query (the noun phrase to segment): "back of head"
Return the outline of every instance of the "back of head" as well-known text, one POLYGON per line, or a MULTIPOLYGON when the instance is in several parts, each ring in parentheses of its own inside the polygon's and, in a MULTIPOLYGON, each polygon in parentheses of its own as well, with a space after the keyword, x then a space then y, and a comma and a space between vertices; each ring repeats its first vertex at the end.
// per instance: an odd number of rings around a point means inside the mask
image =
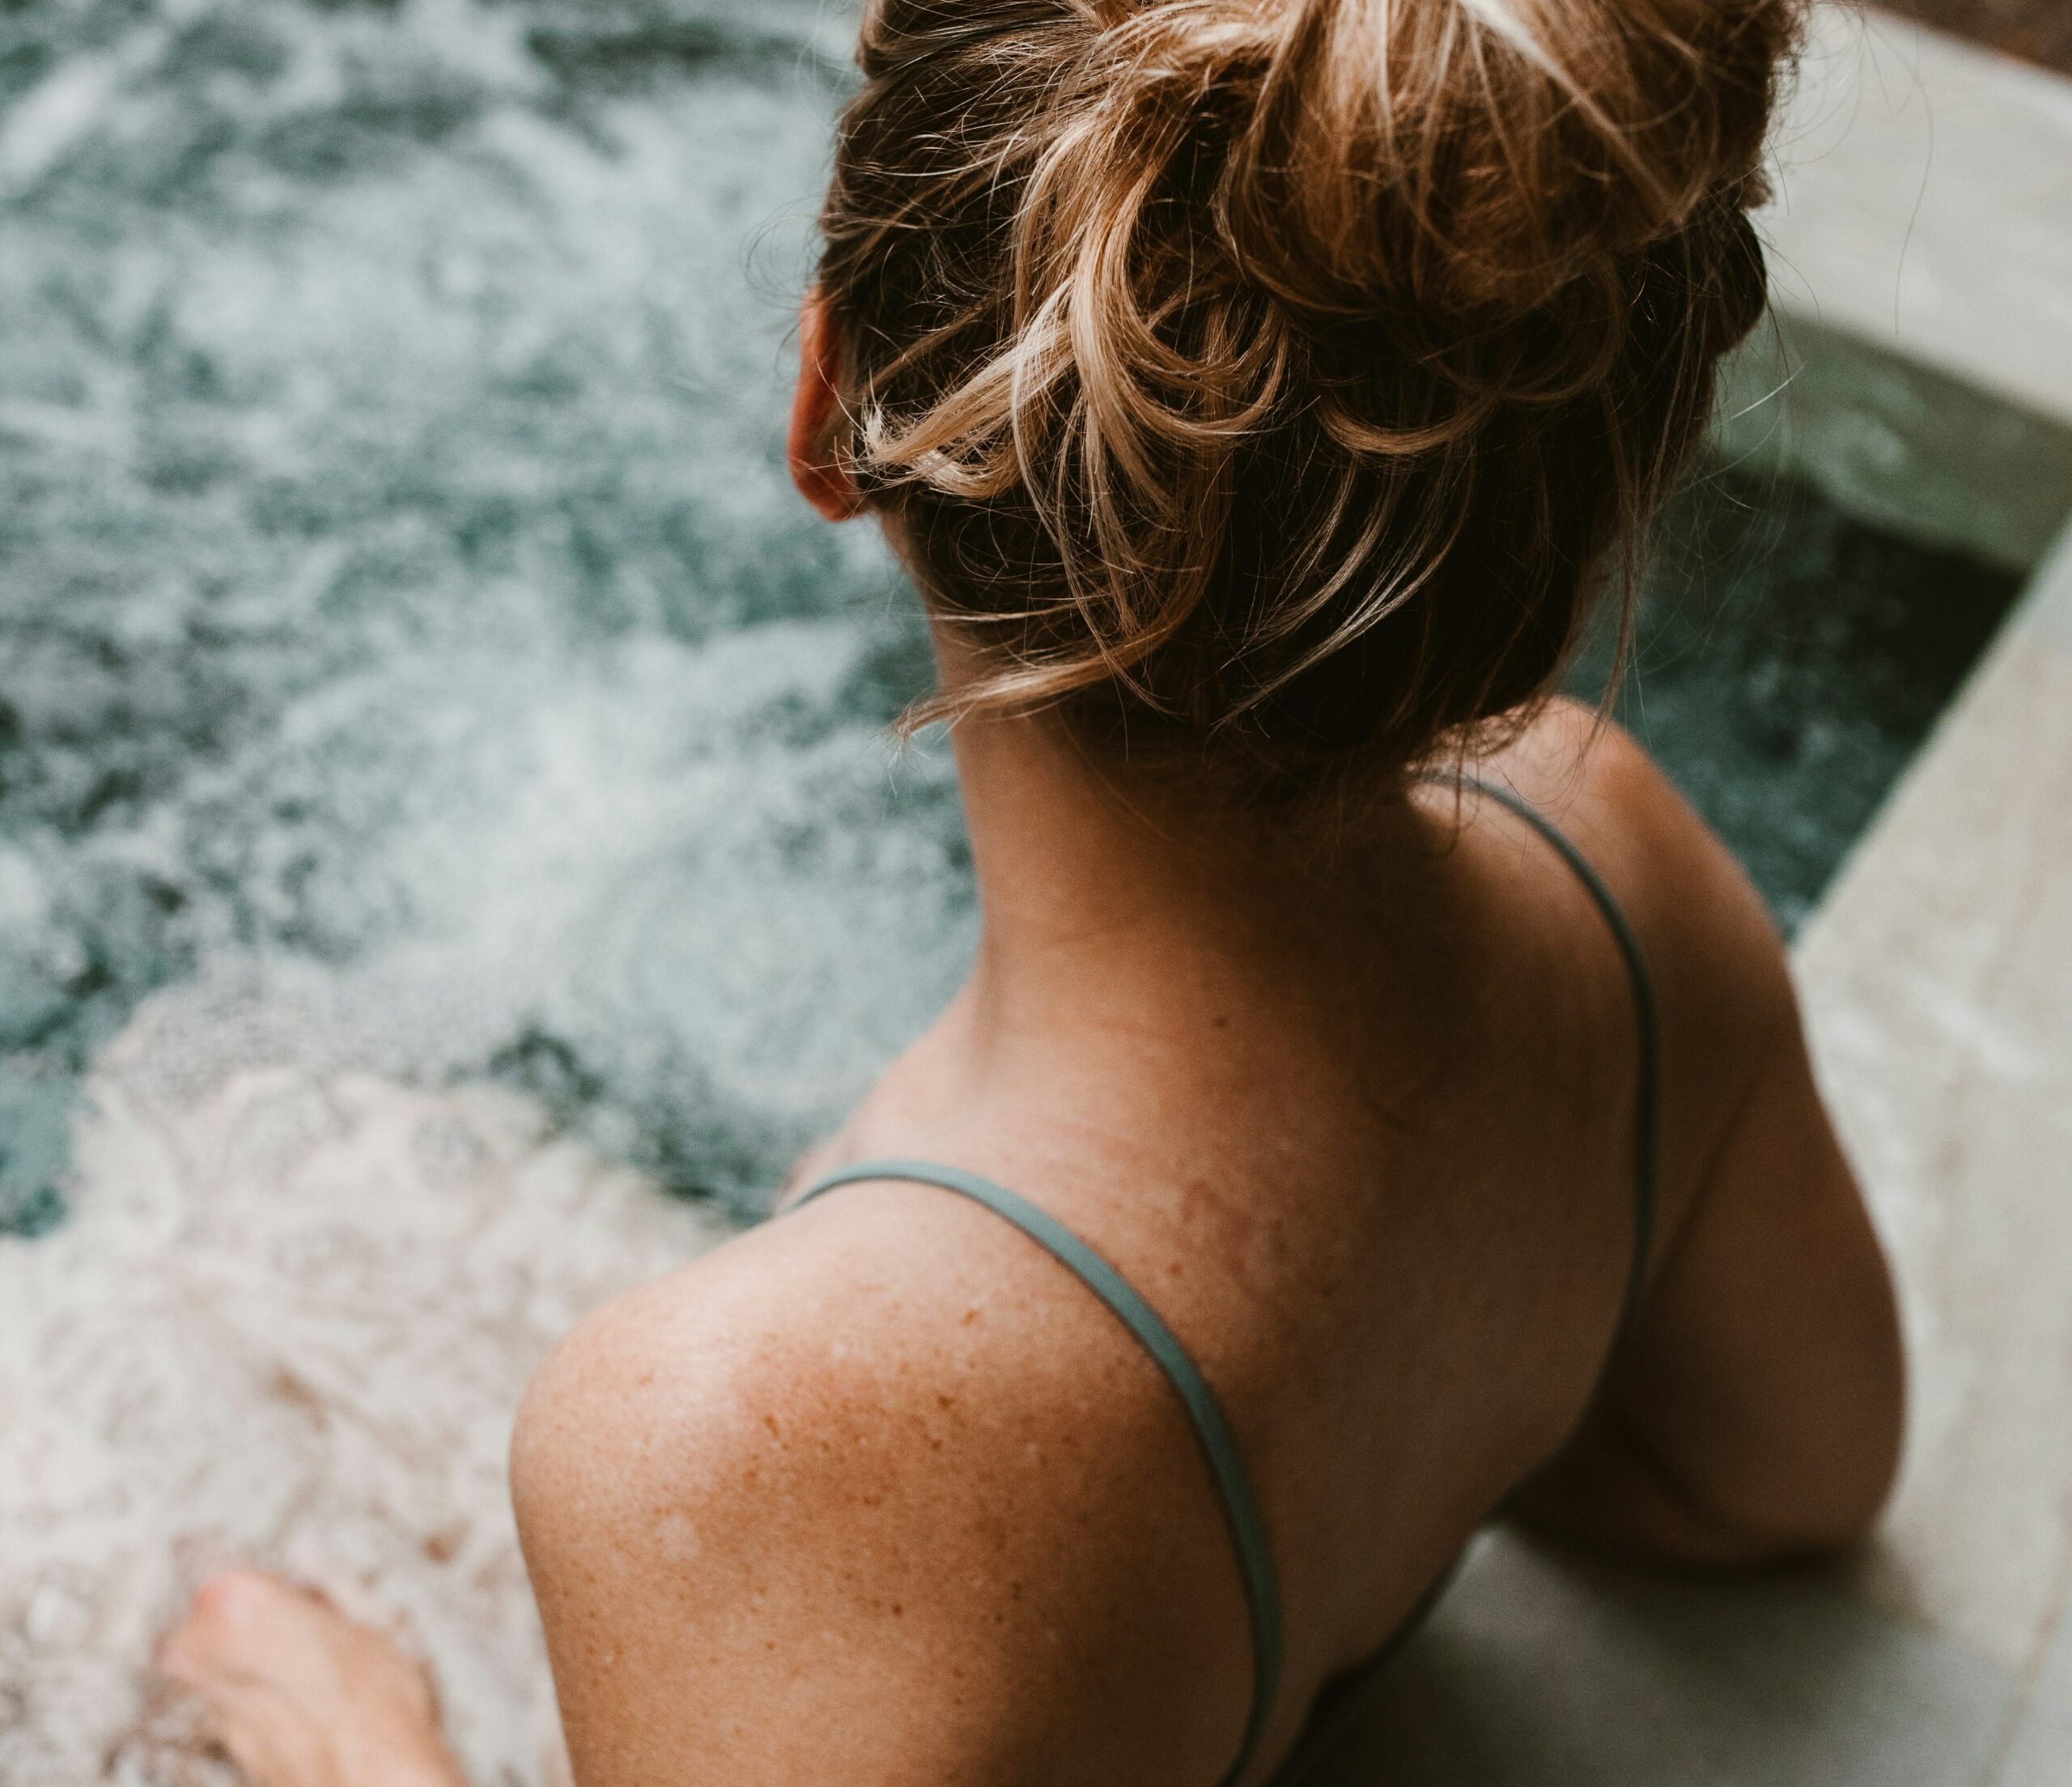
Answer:
POLYGON ((1616 564, 1703 435, 1719 357, 1754 325, 1765 302, 1762 256, 1748 222, 1778 70, 1794 45, 1798 0, 870 0, 860 54, 865 80, 841 124, 820 282, 839 344, 842 411, 834 447, 872 504, 894 517, 932 608, 979 669, 932 711, 1055 707, 1089 739, 1208 771, 1260 794, 1299 792, 1352 766, 1397 767, 1548 687, 1616 564))

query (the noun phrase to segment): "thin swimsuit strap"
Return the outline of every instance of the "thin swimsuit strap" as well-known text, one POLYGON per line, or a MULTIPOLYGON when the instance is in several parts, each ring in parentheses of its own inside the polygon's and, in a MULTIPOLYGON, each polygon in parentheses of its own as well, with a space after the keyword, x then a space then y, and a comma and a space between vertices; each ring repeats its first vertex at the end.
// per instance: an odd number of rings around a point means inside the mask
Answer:
POLYGON ((1635 1011, 1637 1046, 1633 1176, 1634 1212, 1631 1261, 1620 1318, 1605 1358, 1607 1368, 1637 1316, 1650 1263, 1658 1193, 1660 1142, 1660 1036, 1654 984, 1641 946, 1621 906, 1594 867, 1568 836, 1534 805, 1508 787, 1466 777, 1465 784, 1488 796, 1527 822, 1560 856, 1596 904, 1624 960, 1635 1011))
POLYGON ((1098 1252, 1047 1212, 1004 1186, 962 1169, 918 1161, 886 1160, 860 1163, 826 1175, 800 1196, 793 1208, 834 1188, 852 1182, 887 1180, 923 1183, 953 1191, 983 1205, 1036 1242, 1083 1281, 1134 1335, 1171 1384, 1183 1404, 1216 1483, 1241 1569, 1249 1614, 1254 1666, 1250 1709, 1236 1761, 1225 1778, 1225 1787, 1235 1782, 1257 1745, 1263 1723, 1276 1699, 1282 1661, 1283 1632, 1277 1581, 1264 1528, 1235 1441, 1217 1398, 1180 1342, 1160 1316, 1098 1252))
MULTIPOLYGON (((1473 777, 1461 777, 1458 783, 1485 795, 1521 817, 1555 850, 1589 894, 1605 921, 1626 967, 1635 1012, 1637 1048, 1636 1096, 1633 1254, 1620 1316, 1601 1366, 1593 1401, 1601 1394, 1611 1366, 1637 1317, 1651 1254, 1659 1177, 1660 1073, 1658 1017, 1652 978, 1641 945, 1622 907, 1594 868, 1567 835, 1535 807, 1511 790, 1473 777)), ((1460 1566, 1458 1558, 1429 1587, 1380 1649, 1326 1685, 1293 1750, 1276 1769, 1267 1787, 1301 1787, 1358 1721, 1390 1663, 1423 1624, 1450 1585, 1460 1566)), ((1426 779, 1449 786, 1452 779, 1434 776, 1426 779)))
MULTIPOLYGON (((859 1162, 824 1175, 796 1198, 793 1209, 837 1187, 864 1182, 913 1182, 947 1190, 984 1206, 1032 1239, 1076 1276, 1131 1332, 1171 1384, 1184 1407, 1217 1488, 1241 1570, 1247 1605, 1254 1662, 1252 1700, 1238 1753, 1221 1785, 1234 1787, 1251 1760, 1276 1701, 1284 1644, 1277 1577, 1266 1531, 1226 1416, 1212 1390, 1165 1321, 1098 1251, 1045 1210, 1004 1187, 964 1169, 926 1161, 895 1159, 859 1162)), ((1607 1364, 1635 1318, 1649 1262, 1656 1201, 1659 1122, 1658 1029, 1652 983, 1637 939, 1609 888, 1570 840, 1534 807, 1509 790, 1471 778, 1465 782, 1525 819, 1557 852, 1592 896, 1624 958, 1632 988, 1638 1031, 1633 1258, 1607 1364)), ((1318 1757, 1353 1716, 1378 1671, 1420 1624, 1451 1577, 1450 1570, 1428 1590, 1403 1624, 1376 1655, 1332 1685, 1325 1706, 1275 1781, 1281 1784, 1318 1757)))

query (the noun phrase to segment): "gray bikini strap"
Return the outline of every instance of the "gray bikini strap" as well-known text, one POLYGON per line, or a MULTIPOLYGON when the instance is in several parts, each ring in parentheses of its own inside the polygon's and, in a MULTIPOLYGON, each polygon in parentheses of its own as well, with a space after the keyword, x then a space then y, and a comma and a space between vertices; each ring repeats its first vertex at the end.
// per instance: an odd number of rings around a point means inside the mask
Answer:
POLYGON ((1622 1309, 1607 1360, 1615 1356, 1636 1318, 1645 1284, 1653 1238, 1658 1195, 1661 1095, 1658 1021, 1653 983, 1640 943, 1624 910, 1594 867, 1562 830, 1533 805, 1509 789, 1471 777, 1463 780, 1525 820, 1563 860, 1595 902, 1624 961, 1636 1015, 1639 1057, 1635 1131, 1633 1249, 1622 1309))
POLYGON ((1225 1787, 1235 1784, 1254 1753, 1276 1700, 1282 1665, 1283 1636, 1277 1582, 1266 1533, 1229 1424, 1214 1393, 1171 1330, 1141 1296, 1091 1246, 1047 1212, 1004 1187, 962 1169, 919 1161, 889 1160, 861 1162, 826 1175, 802 1193, 793 1208, 837 1186, 865 1181, 909 1182, 932 1186, 962 1195, 990 1209, 1038 1244, 1085 1284, 1140 1343, 1180 1397, 1216 1483, 1241 1569, 1250 1619, 1254 1662, 1252 1703, 1237 1758, 1225 1776, 1225 1787))
MULTIPOLYGON (((1658 1175, 1660 1090, 1658 1028, 1652 981, 1639 942, 1618 902, 1593 866, 1564 833, 1531 804, 1505 788, 1473 778, 1433 775, 1422 779, 1445 787, 1471 786, 1521 817, 1558 853, 1597 905, 1625 962, 1636 1012, 1639 1051, 1636 1128, 1634 1250, 1622 1311, 1606 1360, 1609 1365, 1635 1318, 1644 1285, 1654 1227, 1658 1175)), ((1381 1650, 1326 1687, 1295 1750, 1273 1776, 1273 1787, 1305 1787, 1361 1720, 1389 1662, 1417 1631, 1450 1585, 1460 1564, 1458 1559, 1433 1583, 1381 1650)))
MULTIPOLYGON (((1276 1698, 1282 1664, 1283 1633, 1277 1582, 1267 1536, 1228 1422, 1212 1389, 1162 1318, 1097 1251, 1048 1213, 1006 1188, 961 1169, 923 1161, 887 1160, 859 1163, 824 1176, 800 1195, 793 1208, 839 1186, 871 1181, 917 1182, 961 1195, 990 1209, 1038 1244, 1081 1280, 1128 1329, 1158 1366, 1182 1400, 1216 1484, 1242 1573, 1255 1658, 1251 1704, 1238 1755, 1221 1786, 1234 1787, 1256 1750, 1276 1698)), ((1625 964, 1636 1013, 1639 1058, 1635 1141, 1633 1253, 1620 1317, 1607 1357, 1614 1356, 1637 1315, 1645 1280, 1655 1216, 1660 1125, 1659 1034, 1653 984, 1639 942, 1619 903, 1594 867, 1561 830, 1526 800, 1505 788, 1467 777, 1465 782, 1524 819, 1560 856, 1597 905, 1625 964)), ((1450 1577, 1436 1582, 1384 1652, 1384 1658, 1413 1632, 1450 1577)), ((1346 1684, 1344 1717, 1378 1671, 1378 1658, 1346 1684)))

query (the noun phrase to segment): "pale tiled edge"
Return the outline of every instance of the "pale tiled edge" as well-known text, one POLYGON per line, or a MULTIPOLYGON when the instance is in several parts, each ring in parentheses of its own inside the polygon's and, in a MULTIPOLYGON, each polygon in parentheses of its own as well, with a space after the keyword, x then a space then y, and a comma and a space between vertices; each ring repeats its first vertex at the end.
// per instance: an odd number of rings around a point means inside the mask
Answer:
POLYGON ((2072 421, 2019 405, 1846 331, 1818 323, 1802 312, 1781 308, 1729 363, 1713 441, 1723 462, 1760 480, 1783 477, 1806 482, 1853 518, 1921 545, 1951 550, 2027 579, 2049 550, 2072 511, 2072 421))
POLYGON ((2072 1561, 2072 1297, 2066 1284, 2072 1250, 2072 540, 2054 558, 1801 939, 1796 960, 1822 1076, 1893 1257, 1905 1303, 1913 1377, 1912 1433, 1900 1492, 1862 1585, 1870 1598, 2026 1677, 2065 1615, 2072 1561))
POLYGON ((2072 1781, 2072 1615, 2064 1618, 2040 1664, 2023 1713, 2010 1734, 1999 1768, 1993 1777, 1993 1787, 2066 1787, 2072 1781))
POLYGON ((2001 1749, 2021 1684, 2015 1672, 1870 1605, 1825 1574, 1728 1581, 1622 1568, 1499 1529, 1480 1538, 1431 1623, 1384 1675, 1357 1723, 1302 1787, 1968 1787, 1983 1780, 2001 1749))
MULTIPOLYGON (((2032 1662, 2049 1623, 2068 1541, 2057 1487, 2072 1483, 2072 1434, 2036 1399, 2072 1367, 2072 1322, 2050 1307, 2052 1229, 2071 1219, 2049 1196, 2059 1085, 2072 1085, 2072 880, 2050 868, 2072 860, 2072 549, 2054 558, 1810 924, 1798 953, 1819 1055, 1909 1288, 1917 1374, 1915 1434, 1888 1554, 1871 1577, 1878 1594, 2014 1667, 2032 1662)), ((2072 84, 1868 8, 1821 6, 1780 146, 1780 193, 1763 219, 1783 306, 2060 416, 2072 416, 2072 84)))
MULTIPOLYGON (((2056 1598, 2056 1629, 2036 1662, 2019 1715, 2013 1721, 2001 1765, 1992 1777, 1993 1787, 2072 1787, 2072 1536, 2061 1551, 2056 1598)), ((2048 568, 2023 618, 2025 634, 2040 648, 2072 658, 2072 530, 2069 530, 2054 564, 2048 568)), ((2058 1481, 2061 1530, 2072 1535, 2072 1475, 2058 1481)), ((2072 1099, 2072 1062, 2060 1055, 2057 1095, 2061 1102, 2072 1099)), ((2072 1200, 2072 1159, 2057 1154, 2063 1196, 2072 1200)), ((2061 1431, 2072 1426, 2072 1409, 2061 1403, 2056 1418, 2061 1431)), ((2061 1257, 2054 1269, 2061 1275, 2068 1267, 2061 1257)))
POLYGON ((1778 138, 1779 195, 1760 219, 1781 304, 2052 414, 2072 418, 2072 82, 1872 8, 1828 4, 1817 7, 1798 83, 1778 138))
MULTIPOLYGON (((2068 536, 1808 927, 1796 952, 1816 1055, 1903 1282, 1914 1373, 1913 1420, 1906 1467, 1883 1546, 1860 1585, 1869 1597, 2032 1683, 1991 1777, 2001 1787, 2072 1784, 2072 533, 2068 536)), ((1764 217, 1782 307, 2060 417, 2072 418, 2072 84, 1883 15, 1830 6, 1821 10, 1784 141, 1780 196, 1764 217)))

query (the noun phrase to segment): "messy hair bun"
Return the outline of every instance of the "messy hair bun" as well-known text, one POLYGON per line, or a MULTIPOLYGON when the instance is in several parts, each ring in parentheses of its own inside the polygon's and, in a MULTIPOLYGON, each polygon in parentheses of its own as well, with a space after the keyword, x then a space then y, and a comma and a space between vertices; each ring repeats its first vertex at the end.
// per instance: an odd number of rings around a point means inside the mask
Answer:
POLYGON ((1710 412, 1716 360, 1755 324, 1765 299, 1762 257, 1748 223, 1777 71, 1797 30, 1797 0, 871 0, 859 53, 865 81, 841 121, 820 280, 838 342, 841 413, 833 446, 870 503, 896 516, 927 596, 980 668, 926 712, 1054 706, 1105 740, 1226 769, 1260 790, 1300 789, 1350 762, 1409 763, 1448 735, 1543 692, 1560 668, 1615 557, 1688 461, 1710 412))

